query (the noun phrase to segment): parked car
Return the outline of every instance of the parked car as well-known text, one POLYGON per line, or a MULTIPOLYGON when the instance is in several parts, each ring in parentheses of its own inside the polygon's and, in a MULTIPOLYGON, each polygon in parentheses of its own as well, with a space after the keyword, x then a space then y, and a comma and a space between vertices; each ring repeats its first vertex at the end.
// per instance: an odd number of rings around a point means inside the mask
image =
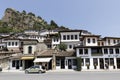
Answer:
POLYGON ((25 69, 25 73, 43 73, 47 72, 43 69, 42 68, 40 65, 34 65, 36 66, 32 66, 29 68, 25 69))
POLYGON ((0 71, 1 73, 2 69, 0 66, 0 71))

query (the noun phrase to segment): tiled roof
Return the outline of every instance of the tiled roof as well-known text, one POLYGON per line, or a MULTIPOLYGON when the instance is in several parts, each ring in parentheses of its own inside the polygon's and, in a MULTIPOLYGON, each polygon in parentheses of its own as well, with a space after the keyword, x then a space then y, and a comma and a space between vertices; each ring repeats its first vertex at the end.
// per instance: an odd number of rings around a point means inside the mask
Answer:
POLYGON ((120 39, 120 37, 105 37, 102 39, 120 39))
POLYGON ((53 56, 53 54, 54 52, 56 56, 61 57, 71 57, 76 55, 74 53, 76 52, 72 51, 59 51, 55 53, 53 49, 49 49, 51 50, 46 50, 39 53, 38 52, 38 56, 46 57, 49 56, 53 56))
POLYGON ((61 32, 82 32, 82 30, 61 30, 63 31, 58 31, 61 32))
POLYGON ((102 35, 83 35, 83 37, 100 37, 102 35))
POLYGON ((119 43, 114 46, 120 46, 120 43, 119 43))

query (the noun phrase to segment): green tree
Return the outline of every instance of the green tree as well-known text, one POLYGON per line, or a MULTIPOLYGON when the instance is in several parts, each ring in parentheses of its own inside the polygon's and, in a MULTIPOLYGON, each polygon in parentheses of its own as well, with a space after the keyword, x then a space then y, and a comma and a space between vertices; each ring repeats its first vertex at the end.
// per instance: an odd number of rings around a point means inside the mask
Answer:
POLYGON ((26 11, 24 10, 23 9, 22 14, 26 15, 26 11))
POLYGON ((58 25, 54 22, 56 21, 51 20, 50 25, 53 29, 58 28, 58 25))
POLYGON ((27 14, 35 17, 35 14, 31 12, 30 12, 27 14))
POLYGON ((12 28, 10 27, 0 27, 0 33, 8 33, 12 32, 12 28))
POLYGON ((76 58, 77 62, 77 71, 81 71, 82 69, 81 65, 82 61, 81 57, 78 57, 76 58))
POLYGON ((58 45, 58 48, 62 51, 66 51, 67 47, 67 45, 63 43, 62 43, 58 45))
POLYGON ((37 18, 42 19, 39 15, 37 18))

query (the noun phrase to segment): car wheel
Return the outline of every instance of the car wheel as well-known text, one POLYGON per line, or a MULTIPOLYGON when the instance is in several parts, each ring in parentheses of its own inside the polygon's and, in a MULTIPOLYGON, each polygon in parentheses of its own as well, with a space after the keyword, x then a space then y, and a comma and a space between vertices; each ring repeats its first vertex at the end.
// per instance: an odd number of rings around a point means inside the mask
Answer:
POLYGON ((28 74, 28 71, 26 69, 25 74, 28 74))
POLYGON ((41 69, 40 71, 39 69, 39 73, 42 73, 41 69))

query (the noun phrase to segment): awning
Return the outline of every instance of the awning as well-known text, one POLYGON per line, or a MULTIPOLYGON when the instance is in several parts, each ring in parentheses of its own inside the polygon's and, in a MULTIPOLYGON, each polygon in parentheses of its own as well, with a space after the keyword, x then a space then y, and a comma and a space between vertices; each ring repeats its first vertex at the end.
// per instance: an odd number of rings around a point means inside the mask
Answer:
POLYGON ((48 62, 53 58, 37 58, 32 62, 48 62))
POLYGON ((29 60, 34 59, 34 57, 22 57, 21 60, 29 60))

